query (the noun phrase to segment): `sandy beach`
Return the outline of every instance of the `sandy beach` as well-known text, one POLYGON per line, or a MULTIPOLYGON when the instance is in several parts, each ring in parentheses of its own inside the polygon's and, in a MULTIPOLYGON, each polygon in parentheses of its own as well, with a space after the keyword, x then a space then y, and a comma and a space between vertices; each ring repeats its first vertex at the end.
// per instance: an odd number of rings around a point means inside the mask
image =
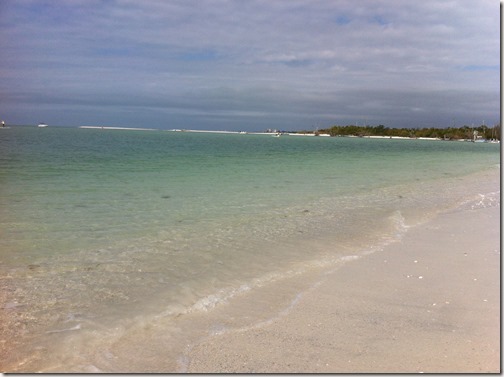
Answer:
POLYGON ((330 275, 316 287, 303 293, 297 302, 287 314, 258 326, 215 335, 194 346, 188 354, 187 372, 208 373, 223 372, 254 373, 349 373, 353 372, 406 373, 467 373, 500 373, 500 205, 487 208, 471 209, 443 214, 429 222, 409 230, 401 241, 389 245, 382 250, 348 263, 330 275))

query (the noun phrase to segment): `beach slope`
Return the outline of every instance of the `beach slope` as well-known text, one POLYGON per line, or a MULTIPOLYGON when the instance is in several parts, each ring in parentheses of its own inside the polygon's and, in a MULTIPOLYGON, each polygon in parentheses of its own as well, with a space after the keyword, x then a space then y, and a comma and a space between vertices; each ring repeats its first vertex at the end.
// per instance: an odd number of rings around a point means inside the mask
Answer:
POLYGON ((500 205, 486 208, 458 210, 443 214, 429 222, 409 230, 401 241, 389 245, 384 249, 346 264, 327 278, 315 289, 305 292, 289 313, 263 325, 213 336, 194 346, 188 356, 188 372, 209 373, 213 372, 328 373, 372 372, 389 373, 443 373, 500 372, 500 205))

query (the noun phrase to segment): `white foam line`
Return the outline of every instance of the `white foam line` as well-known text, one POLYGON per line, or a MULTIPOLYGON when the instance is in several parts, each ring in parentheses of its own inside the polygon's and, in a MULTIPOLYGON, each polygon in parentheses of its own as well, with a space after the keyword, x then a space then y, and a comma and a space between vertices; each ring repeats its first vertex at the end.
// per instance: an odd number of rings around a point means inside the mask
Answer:
POLYGON ((47 334, 55 333, 59 333, 63 332, 70 331, 80 330, 81 329, 81 325, 80 323, 75 326, 70 328, 57 330, 46 331, 47 334))

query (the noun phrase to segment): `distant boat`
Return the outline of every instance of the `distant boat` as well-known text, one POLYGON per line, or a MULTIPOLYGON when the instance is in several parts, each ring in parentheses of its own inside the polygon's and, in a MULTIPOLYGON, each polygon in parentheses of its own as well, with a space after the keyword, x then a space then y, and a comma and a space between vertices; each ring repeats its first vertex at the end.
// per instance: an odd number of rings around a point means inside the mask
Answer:
POLYGON ((44 128, 49 126, 48 125, 44 123, 42 123, 38 124, 39 129, 40 128, 44 128))

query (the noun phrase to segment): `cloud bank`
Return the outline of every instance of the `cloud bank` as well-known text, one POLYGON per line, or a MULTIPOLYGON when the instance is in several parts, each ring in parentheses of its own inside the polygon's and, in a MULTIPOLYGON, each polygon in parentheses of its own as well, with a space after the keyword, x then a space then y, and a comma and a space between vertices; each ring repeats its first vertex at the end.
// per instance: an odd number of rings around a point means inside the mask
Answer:
POLYGON ((294 130, 343 124, 383 124, 390 127, 430 127, 499 122, 500 96, 500 56, 499 3, 492 0, 425 0, 420 2, 401 0, 204 0, 120 1, 76 0, 69 1, 18 0, 0 3, 0 51, 0 117, 10 124, 33 124, 42 121, 55 125, 104 125, 210 129, 257 130, 275 128, 294 130))

